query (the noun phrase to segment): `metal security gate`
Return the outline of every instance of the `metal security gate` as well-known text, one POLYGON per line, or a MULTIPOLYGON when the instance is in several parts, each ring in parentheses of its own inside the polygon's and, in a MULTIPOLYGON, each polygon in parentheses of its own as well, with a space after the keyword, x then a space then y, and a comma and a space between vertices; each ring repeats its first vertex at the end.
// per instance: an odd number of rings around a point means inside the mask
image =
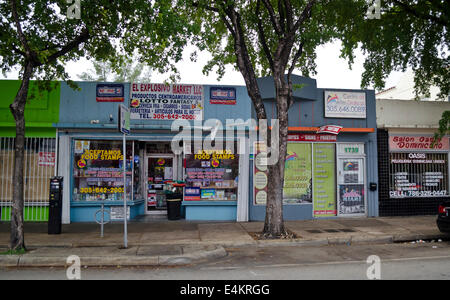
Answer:
MULTIPOLYGON (((55 153, 55 138, 26 138, 25 142, 24 173, 24 221, 48 221, 48 216, 49 180, 54 175, 56 154, 55 153)), ((15 138, 0 137, 0 221, 10 221, 11 217, 11 207, 13 192, 13 184, 14 148, 15 138)))

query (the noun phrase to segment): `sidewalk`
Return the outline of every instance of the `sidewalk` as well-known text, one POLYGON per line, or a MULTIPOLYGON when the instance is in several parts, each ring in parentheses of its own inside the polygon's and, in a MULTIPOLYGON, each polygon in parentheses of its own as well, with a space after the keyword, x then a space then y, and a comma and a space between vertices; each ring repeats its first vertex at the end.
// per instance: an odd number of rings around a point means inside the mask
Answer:
MULTIPOLYGON (((259 247, 282 246, 322 246, 335 244, 386 243, 433 239, 448 239, 450 236, 440 233, 436 226, 436 216, 420 216, 414 217, 355 218, 297 221, 285 221, 286 228, 297 234, 298 238, 287 240, 254 240, 251 233, 260 232, 263 227, 263 222, 248 222, 238 223, 222 222, 158 221, 145 223, 135 222, 128 223, 128 249, 120 249, 123 244, 123 223, 106 224, 104 228, 104 237, 100 238, 100 226, 96 224, 76 223, 63 226, 61 235, 47 235, 47 223, 25 223, 25 239, 28 252, 23 255, 0 255, 0 267, 29 266, 67 266, 67 256, 76 255, 80 257, 82 265, 91 266, 181 265, 227 256, 226 247, 235 247, 254 246, 259 247)), ((0 223, 0 252, 6 251, 9 244, 9 223, 0 223)))

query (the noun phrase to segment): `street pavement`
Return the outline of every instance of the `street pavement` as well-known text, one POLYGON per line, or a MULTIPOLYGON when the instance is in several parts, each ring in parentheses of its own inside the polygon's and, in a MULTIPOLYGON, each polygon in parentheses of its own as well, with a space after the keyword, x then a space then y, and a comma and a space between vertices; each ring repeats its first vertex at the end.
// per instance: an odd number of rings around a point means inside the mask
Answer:
MULTIPOLYGON (((229 255, 227 249, 239 247, 278 247, 282 246, 313 247, 328 245, 348 245, 385 244, 410 241, 429 240, 448 240, 450 236, 439 232, 436 226, 436 216, 417 216, 413 217, 349 218, 297 221, 286 221, 285 224, 288 229, 296 234, 297 238, 276 240, 258 240, 253 237, 263 229, 263 222, 197 222, 181 220, 175 221, 132 222, 128 223, 128 249, 123 249, 123 223, 106 224, 104 228, 104 237, 100 237, 100 225, 89 223, 78 223, 63 225, 61 235, 47 235, 47 223, 25 223, 26 254, 20 255, 0 255, 0 267, 67 267, 73 263, 69 256, 76 255, 84 266, 153 266, 184 265, 220 259, 229 255)), ((9 245, 9 223, 0 223, 0 252, 6 251, 9 245)))

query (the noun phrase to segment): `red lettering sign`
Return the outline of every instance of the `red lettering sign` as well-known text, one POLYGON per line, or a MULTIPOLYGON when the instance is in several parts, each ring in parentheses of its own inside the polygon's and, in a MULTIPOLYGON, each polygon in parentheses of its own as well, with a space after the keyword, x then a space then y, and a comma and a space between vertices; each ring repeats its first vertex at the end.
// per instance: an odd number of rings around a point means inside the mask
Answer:
POLYGON ((391 151, 402 150, 436 150, 449 151, 449 140, 447 136, 441 139, 437 140, 433 148, 431 146, 435 140, 432 135, 422 136, 394 136, 389 136, 389 148, 391 151))

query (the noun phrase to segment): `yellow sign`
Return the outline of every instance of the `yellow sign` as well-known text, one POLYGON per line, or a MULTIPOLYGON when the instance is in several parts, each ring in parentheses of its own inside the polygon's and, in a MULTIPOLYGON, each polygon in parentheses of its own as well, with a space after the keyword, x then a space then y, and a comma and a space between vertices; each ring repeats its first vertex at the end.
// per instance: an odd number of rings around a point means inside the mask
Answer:
POLYGON ((123 160, 123 156, 121 152, 121 150, 86 150, 81 157, 81 159, 90 160, 123 160))
POLYGON ((233 154, 231 150, 200 150, 194 155, 194 159, 204 160, 208 160, 212 159, 214 160, 227 159, 231 159, 231 160, 235 159, 235 155, 233 154))

